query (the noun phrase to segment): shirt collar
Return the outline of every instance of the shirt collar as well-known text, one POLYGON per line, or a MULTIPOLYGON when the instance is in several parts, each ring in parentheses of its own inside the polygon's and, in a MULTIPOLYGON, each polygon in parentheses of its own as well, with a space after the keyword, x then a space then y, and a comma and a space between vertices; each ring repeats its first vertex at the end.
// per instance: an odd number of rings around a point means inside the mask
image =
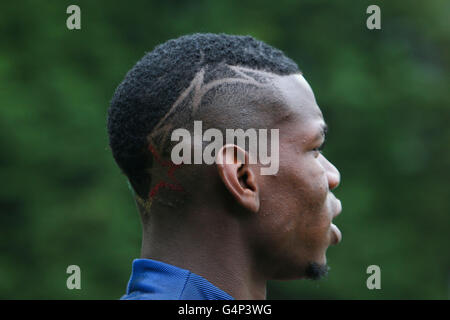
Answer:
POLYGON ((204 278, 189 271, 163 262, 150 259, 134 259, 132 266, 132 273, 127 288, 126 295, 122 298, 163 299, 199 300, 204 299, 212 300, 223 299, 233 299, 230 295, 215 286, 204 278))

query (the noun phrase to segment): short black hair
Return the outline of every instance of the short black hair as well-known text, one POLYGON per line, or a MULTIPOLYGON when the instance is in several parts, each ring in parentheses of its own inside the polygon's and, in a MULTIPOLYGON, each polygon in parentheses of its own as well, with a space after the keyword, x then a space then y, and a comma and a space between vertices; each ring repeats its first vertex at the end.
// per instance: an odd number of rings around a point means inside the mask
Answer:
POLYGON ((146 170, 152 163, 151 155, 148 149, 148 142, 147 137, 154 127, 165 115, 180 95, 182 91, 186 89, 199 71, 206 68, 205 78, 214 71, 217 79, 217 66, 221 64, 244 67, 250 69, 264 71, 279 75, 288 75, 300 72, 296 63, 284 55, 283 52, 249 36, 244 36, 208 33, 187 35, 166 42, 158 46, 152 51, 146 54, 127 74, 116 90, 109 107, 107 126, 111 150, 116 161, 122 171, 128 178, 135 192, 143 199, 147 198, 150 179, 146 170))

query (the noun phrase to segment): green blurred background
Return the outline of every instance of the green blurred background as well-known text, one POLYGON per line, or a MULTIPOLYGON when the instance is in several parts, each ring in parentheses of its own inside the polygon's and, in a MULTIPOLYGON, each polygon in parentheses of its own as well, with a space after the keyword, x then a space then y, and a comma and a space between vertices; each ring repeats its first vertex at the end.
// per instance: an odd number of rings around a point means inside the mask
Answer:
POLYGON ((268 299, 448 299, 450 290, 450 208, 449 204, 450 160, 450 96, 449 91, 450 1, 284 1, 166 1, 3 1, 0 6, 0 146, 1 150, 0 165, 0 299, 118 299, 125 291, 133 258, 139 257, 141 234, 139 217, 125 179, 111 157, 105 126, 108 103, 116 87, 136 61, 158 44, 174 37, 193 32, 220 32, 251 35, 281 49, 298 63, 312 87, 330 128, 325 154, 341 170, 342 182, 335 194, 342 200, 344 210, 336 222, 344 234, 342 243, 328 250, 329 278, 318 282, 306 281, 271 282, 268 288, 268 299), (66 27, 66 9, 72 3, 81 7, 81 30, 70 31, 66 27), (81 267, 81 290, 68 290, 66 268, 73 263, 81 267), (366 9, 372 3, 381 7, 381 30, 368 30, 366 9), (381 267, 381 290, 368 290, 366 268, 374 264, 381 267))

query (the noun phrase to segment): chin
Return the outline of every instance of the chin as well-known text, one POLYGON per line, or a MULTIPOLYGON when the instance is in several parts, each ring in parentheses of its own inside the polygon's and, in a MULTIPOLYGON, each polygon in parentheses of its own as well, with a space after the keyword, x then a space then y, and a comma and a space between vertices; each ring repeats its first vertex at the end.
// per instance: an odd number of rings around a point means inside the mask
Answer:
POLYGON ((323 278, 327 276, 328 275, 329 267, 326 263, 322 263, 322 264, 314 262, 310 262, 307 267, 306 270, 305 275, 306 273, 306 278, 313 280, 318 280, 323 278))
POLYGON ((285 267, 277 270, 273 276, 273 280, 288 280, 305 279, 318 280, 326 276, 327 276, 329 268, 327 264, 327 260, 325 254, 322 258, 318 259, 309 260, 308 262, 302 261, 301 263, 297 261, 293 263, 294 262, 286 262, 283 264, 285 267))
POLYGON ((305 266, 304 264, 302 270, 303 276, 302 278, 306 279, 317 280, 321 279, 327 276, 328 275, 329 267, 327 264, 327 260, 325 252, 321 255, 321 256, 314 259, 306 260, 308 261, 305 266))

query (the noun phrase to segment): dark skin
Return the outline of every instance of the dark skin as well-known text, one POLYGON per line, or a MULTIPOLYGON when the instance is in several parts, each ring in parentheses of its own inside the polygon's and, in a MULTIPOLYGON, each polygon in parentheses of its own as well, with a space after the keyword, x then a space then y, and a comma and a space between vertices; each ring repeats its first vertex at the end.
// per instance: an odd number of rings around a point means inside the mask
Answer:
MULTIPOLYGON (((341 238, 340 232, 330 221, 341 212, 341 202, 330 192, 338 186, 340 179, 339 171, 318 151, 325 138, 325 122, 309 85, 300 74, 286 76, 276 76, 273 81, 275 91, 270 91, 283 101, 287 116, 273 126, 280 129, 280 165, 277 175, 260 175, 260 165, 241 162, 234 158, 219 164, 202 167, 202 177, 197 177, 193 180, 182 180, 183 187, 190 190, 189 201, 180 211, 154 202, 151 214, 143 216, 143 232, 142 257, 158 260, 186 269, 203 277, 236 299, 266 299, 266 280, 306 278, 308 265, 315 263, 322 266, 326 265, 326 250, 332 244, 336 244, 341 238)), ((248 153, 234 145, 224 145, 217 157, 227 157, 228 148, 242 154, 241 159, 248 159, 248 153)), ((189 176, 189 168, 179 175, 189 176)))

